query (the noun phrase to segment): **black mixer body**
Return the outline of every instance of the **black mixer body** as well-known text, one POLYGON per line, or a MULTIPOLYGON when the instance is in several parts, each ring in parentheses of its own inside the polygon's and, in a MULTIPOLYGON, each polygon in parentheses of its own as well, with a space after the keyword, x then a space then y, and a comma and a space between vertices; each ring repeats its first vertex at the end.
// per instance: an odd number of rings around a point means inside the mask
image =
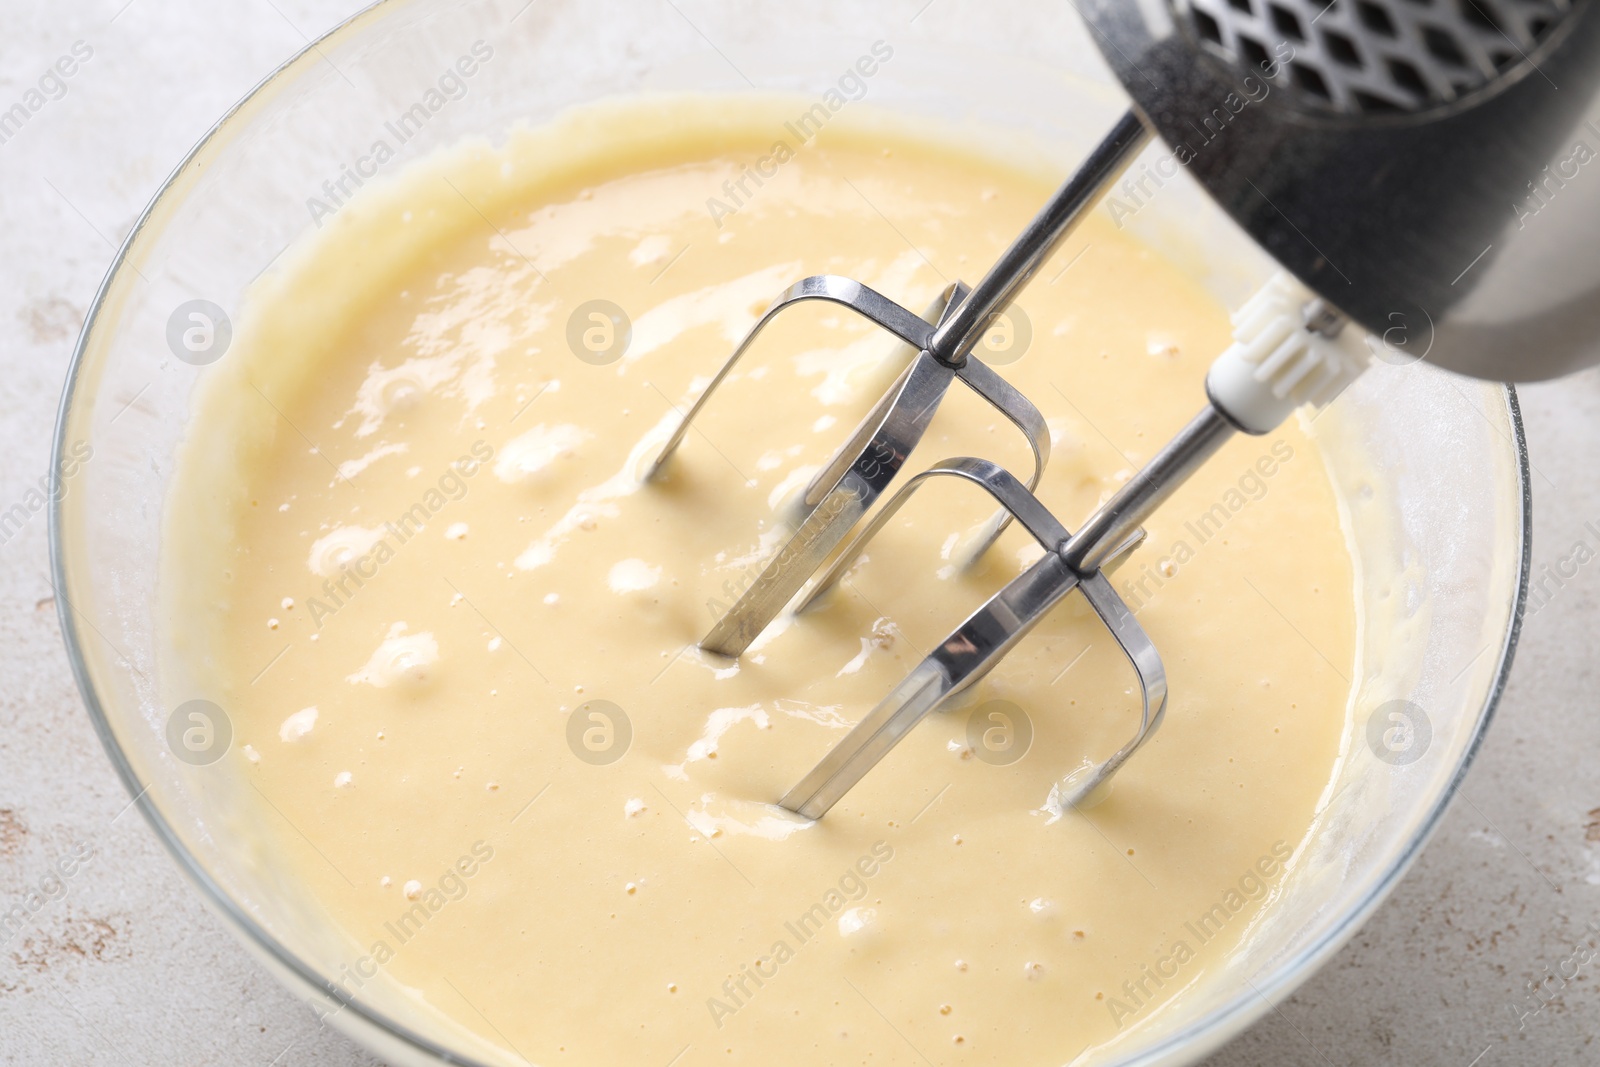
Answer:
POLYGON ((1166 144, 1122 179, 1128 196, 1140 196, 1139 185, 1187 171, 1260 246, 1316 293, 1382 340, 1391 361, 1425 360, 1460 373, 1500 381, 1539 381, 1600 363, 1600 14, 1591 0, 1334 0, 1085 0, 1080 6, 1101 50, 1145 122, 1166 144))

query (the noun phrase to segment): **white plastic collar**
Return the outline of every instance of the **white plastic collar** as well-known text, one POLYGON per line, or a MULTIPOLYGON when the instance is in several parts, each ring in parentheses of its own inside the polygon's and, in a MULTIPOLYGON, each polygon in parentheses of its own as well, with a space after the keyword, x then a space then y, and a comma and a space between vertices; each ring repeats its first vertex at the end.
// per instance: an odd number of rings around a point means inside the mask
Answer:
POLYGON ((1279 271, 1232 316, 1235 341, 1213 364, 1207 376, 1207 389, 1213 403, 1238 425, 1252 433, 1266 433, 1276 428, 1300 404, 1326 405, 1370 365, 1371 351, 1362 330, 1349 321, 1335 338, 1307 328, 1304 309, 1316 297, 1290 275, 1279 271))

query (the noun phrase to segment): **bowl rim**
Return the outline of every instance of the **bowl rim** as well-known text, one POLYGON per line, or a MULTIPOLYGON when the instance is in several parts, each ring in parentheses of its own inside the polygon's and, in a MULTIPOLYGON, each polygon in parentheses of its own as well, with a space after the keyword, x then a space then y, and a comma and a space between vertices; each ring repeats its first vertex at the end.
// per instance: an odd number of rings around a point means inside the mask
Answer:
MULTIPOLYGON (((332 1000, 340 1006, 321 1018, 338 1022, 345 1013, 376 1036, 392 1038, 439 1062, 481 1067, 490 1065, 443 1046, 344 991, 297 956, 260 925, 202 867, 149 796, 121 745, 89 674, 82 638, 68 594, 68 568, 61 530, 63 494, 59 493, 60 466, 88 347, 110 293, 132 251, 184 172, 246 105, 288 73, 321 57, 320 47, 386 9, 406 6, 406 0, 375 0, 316 37, 258 81, 208 128, 159 186, 116 251, 88 309, 67 368, 53 434, 48 515, 50 570, 57 616, 73 676, 93 726, 117 774, 152 831, 186 877, 200 890, 203 902, 226 920, 235 936, 282 976, 299 982, 305 1000, 332 1000)), ((1160 1064, 1195 1048, 1210 1051, 1237 1036, 1298 987, 1350 939, 1394 889, 1432 837, 1475 760, 1504 694, 1525 615, 1531 566, 1532 498, 1528 447, 1516 389, 1508 383, 1500 390, 1510 428, 1520 506, 1517 516, 1520 550, 1510 622, 1502 641, 1492 683, 1477 717, 1472 737, 1452 777, 1426 813, 1418 831, 1365 895, 1336 924, 1296 955, 1280 962, 1261 983, 1254 982, 1216 1009, 1119 1064, 1123 1067, 1160 1064)))

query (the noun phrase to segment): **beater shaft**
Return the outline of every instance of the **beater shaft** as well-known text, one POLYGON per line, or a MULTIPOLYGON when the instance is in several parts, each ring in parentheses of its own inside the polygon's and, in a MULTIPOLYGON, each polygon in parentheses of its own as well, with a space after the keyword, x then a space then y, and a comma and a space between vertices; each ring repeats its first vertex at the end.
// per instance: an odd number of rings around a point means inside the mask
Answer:
POLYGON ((1104 188, 1118 177, 1149 140, 1151 135, 1135 111, 1126 112, 999 258, 958 309, 937 327, 928 345, 929 352, 942 362, 955 363, 962 361, 1091 207, 1097 202, 1104 188))
POLYGON ((1208 403, 1145 467, 1113 494, 1067 542, 1061 550, 1064 561, 1080 574, 1091 573, 1100 568, 1113 549, 1146 520, 1150 514, 1229 440, 1239 428, 1213 404, 1208 403))

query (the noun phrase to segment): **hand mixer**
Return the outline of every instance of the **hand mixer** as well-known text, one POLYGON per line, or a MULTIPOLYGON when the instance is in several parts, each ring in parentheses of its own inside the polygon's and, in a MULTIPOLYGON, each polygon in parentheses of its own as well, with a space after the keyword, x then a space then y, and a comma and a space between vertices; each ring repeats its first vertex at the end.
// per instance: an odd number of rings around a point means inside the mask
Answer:
POLYGON ((980 679, 1066 595, 1078 588, 1133 666, 1142 693, 1139 728, 1117 752, 1058 783, 1051 805, 1075 805, 1114 774, 1158 728, 1166 708, 1166 680, 1159 654, 1103 572, 1141 539, 1141 523, 1234 433, 1267 434, 1300 405, 1326 405, 1367 367, 1374 353, 1396 362, 1427 358, 1451 370, 1496 380, 1532 380, 1600 363, 1600 177, 1575 170, 1600 155, 1600 17, 1586 0, 1085 0, 1079 8, 1134 104, 975 286, 951 286, 923 318, 851 279, 820 275, 797 282, 767 310, 684 418, 651 473, 677 449, 692 421, 771 317, 806 299, 840 303, 901 339, 913 354, 906 369, 802 493, 792 536, 700 643, 707 651, 737 657, 795 597, 894 482, 952 382, 960 379, 1014 423, 1033 446, 1034 470, 1026 483, 987 459, 956 456, 908 479, 841 552, 798 607, 802 610, 839 579, 867 542, 918 488, 937 476, 975 483, 1001 505, 976 550, 982 553, 1013 518, 1046 553, 962 622, 779 802, 802 816, 819 819, 920 721, 980 679), (1183 168, 1284 268, 1232 316, 1236 339, 1208 371, 1202 411, 1074 532, 1032 492, 1049 457, 1049 437, 1037 408, 972 354, 975 347, 1082 216, 1118 182, 1155 133, 1172 155, 1125 177, 1117 191, 1136 204, 1183 168))

